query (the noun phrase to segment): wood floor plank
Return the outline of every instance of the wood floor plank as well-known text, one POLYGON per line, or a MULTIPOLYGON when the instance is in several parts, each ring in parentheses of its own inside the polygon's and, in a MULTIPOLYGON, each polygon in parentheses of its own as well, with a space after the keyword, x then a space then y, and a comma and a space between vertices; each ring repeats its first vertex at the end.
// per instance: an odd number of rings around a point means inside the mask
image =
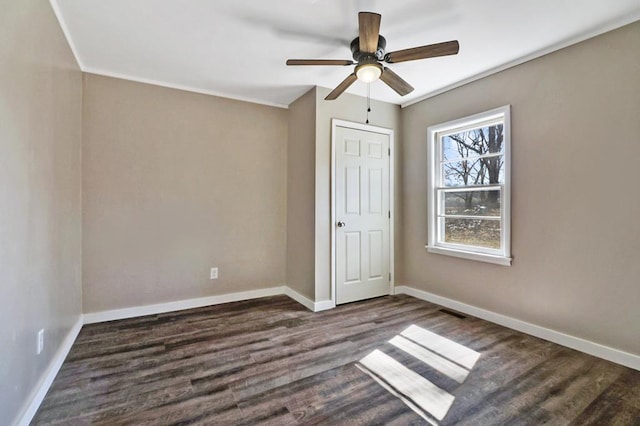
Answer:
POLYGON ((603 424, 619 426, 624 425, 629 425, 640 426, 640 375, 626 368, 619 378, 605 389, 591 404, 577 416, 571 424, 576 426, 583 425, 599 425, 603 424))
MULTIPOLYGON (((425 412, 422 417, 378 382, 355 366, 358 362, 375 351, 412 372, 427 389, 435 385, 455 398, 439 425, 483 425, 502 424, 525 425, 640 425, 640 373, 473 317, 458 317, 442 311, 440 307, 402 294, 349 304, 315 314, 287 297, 278 296, 84 326, 35 417, 32 424, 60 424, 139 425, 143 424, 240 425, 350 424, 423 425, 436 419, 425 412), (427 341, 398 344, 399 335, 410 327, 426 337, 432 333, 465 347, 452 345, 449 352, 439 353, 427 341), (457 355, 477 351, 480 355, 475 364, 456 362, 457 355)), ((387 367, 383 361, 376 367, 384 378, 387 367)))
POLYGON ((232 395, 228 388, 223 387, 203 393, 187 393, 159 404, 150 404, 143 410, 137 410, 132 413, 119 413, 110 417, 104 417, 99 420, 105 424, 129 424, 142 425, 175 424, 194 422, 202 420, 203 416, 215 413, 222 418, 237 418, 240 414, 232 395))

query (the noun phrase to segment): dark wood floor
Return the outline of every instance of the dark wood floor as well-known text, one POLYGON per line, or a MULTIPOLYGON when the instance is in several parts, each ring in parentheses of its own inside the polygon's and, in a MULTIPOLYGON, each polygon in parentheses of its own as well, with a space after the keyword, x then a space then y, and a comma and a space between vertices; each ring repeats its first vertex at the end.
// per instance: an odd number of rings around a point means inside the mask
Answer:
POLYGON ((489 425, 498 424, 531 425, 640 425, 640 373, 473 317, 460 318, 441 311, 439 306, 405 296, 392 296, 346 305, 321 313, 312 313, 285 296, 280 296, 164 314, 84 326, 79 336, 34 419, 33 424, 274 424, 370 424, 415 425, 428 423, 355 364, 374 350, 385 352, 456 398, 440 425, 489 425), (462 384, 388 343, 394 337, 414 324, 482 354, 462 384))

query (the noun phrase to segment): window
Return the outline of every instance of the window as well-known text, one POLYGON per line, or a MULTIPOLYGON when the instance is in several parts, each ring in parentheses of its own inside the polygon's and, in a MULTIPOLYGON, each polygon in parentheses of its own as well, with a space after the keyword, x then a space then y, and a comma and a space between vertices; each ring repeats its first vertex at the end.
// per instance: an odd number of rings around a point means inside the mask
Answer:
POLYGON ((506 106, 457 120, 433 126, 428 128, 429 182, 428 205, 428 243, 427 248, 429 252, 506 265, 511 265, 510 250, 510 107, 506 106))

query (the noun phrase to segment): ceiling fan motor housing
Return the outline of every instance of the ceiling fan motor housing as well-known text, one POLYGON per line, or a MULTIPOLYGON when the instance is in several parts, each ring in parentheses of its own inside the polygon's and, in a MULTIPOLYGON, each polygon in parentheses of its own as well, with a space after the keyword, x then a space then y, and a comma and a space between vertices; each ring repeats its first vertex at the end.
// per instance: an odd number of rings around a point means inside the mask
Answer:
POLYGON ((353 57, 354 61, 359 62, 373 62, 380 61, 384 60, 385 54, 386 43, 386 39, 381 35, 379 35, 377 48, 376 52, 361 52, 359 48, 359 37, 357 37, 351 42, 350 47, 353 57))

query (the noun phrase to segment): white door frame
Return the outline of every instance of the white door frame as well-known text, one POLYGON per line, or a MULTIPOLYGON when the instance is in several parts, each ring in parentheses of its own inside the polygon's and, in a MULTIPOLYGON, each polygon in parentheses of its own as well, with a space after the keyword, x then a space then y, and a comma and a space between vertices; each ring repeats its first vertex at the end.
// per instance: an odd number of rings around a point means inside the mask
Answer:
POLYGON ((389 136, 389 208, 391 216, 389 226, 390 271, 389 290, 390 295, 394 294, 395 269, 394 268, 394 220, 395 216, 394 207, 394 131, 391 129, 333 118, 331 121, 331 299, 335 308, 336 304, 336 208, 335 198, 336 190, 335 186, 336 180, 336 127, 342 127, 369 132, 384 134, 389 136))

